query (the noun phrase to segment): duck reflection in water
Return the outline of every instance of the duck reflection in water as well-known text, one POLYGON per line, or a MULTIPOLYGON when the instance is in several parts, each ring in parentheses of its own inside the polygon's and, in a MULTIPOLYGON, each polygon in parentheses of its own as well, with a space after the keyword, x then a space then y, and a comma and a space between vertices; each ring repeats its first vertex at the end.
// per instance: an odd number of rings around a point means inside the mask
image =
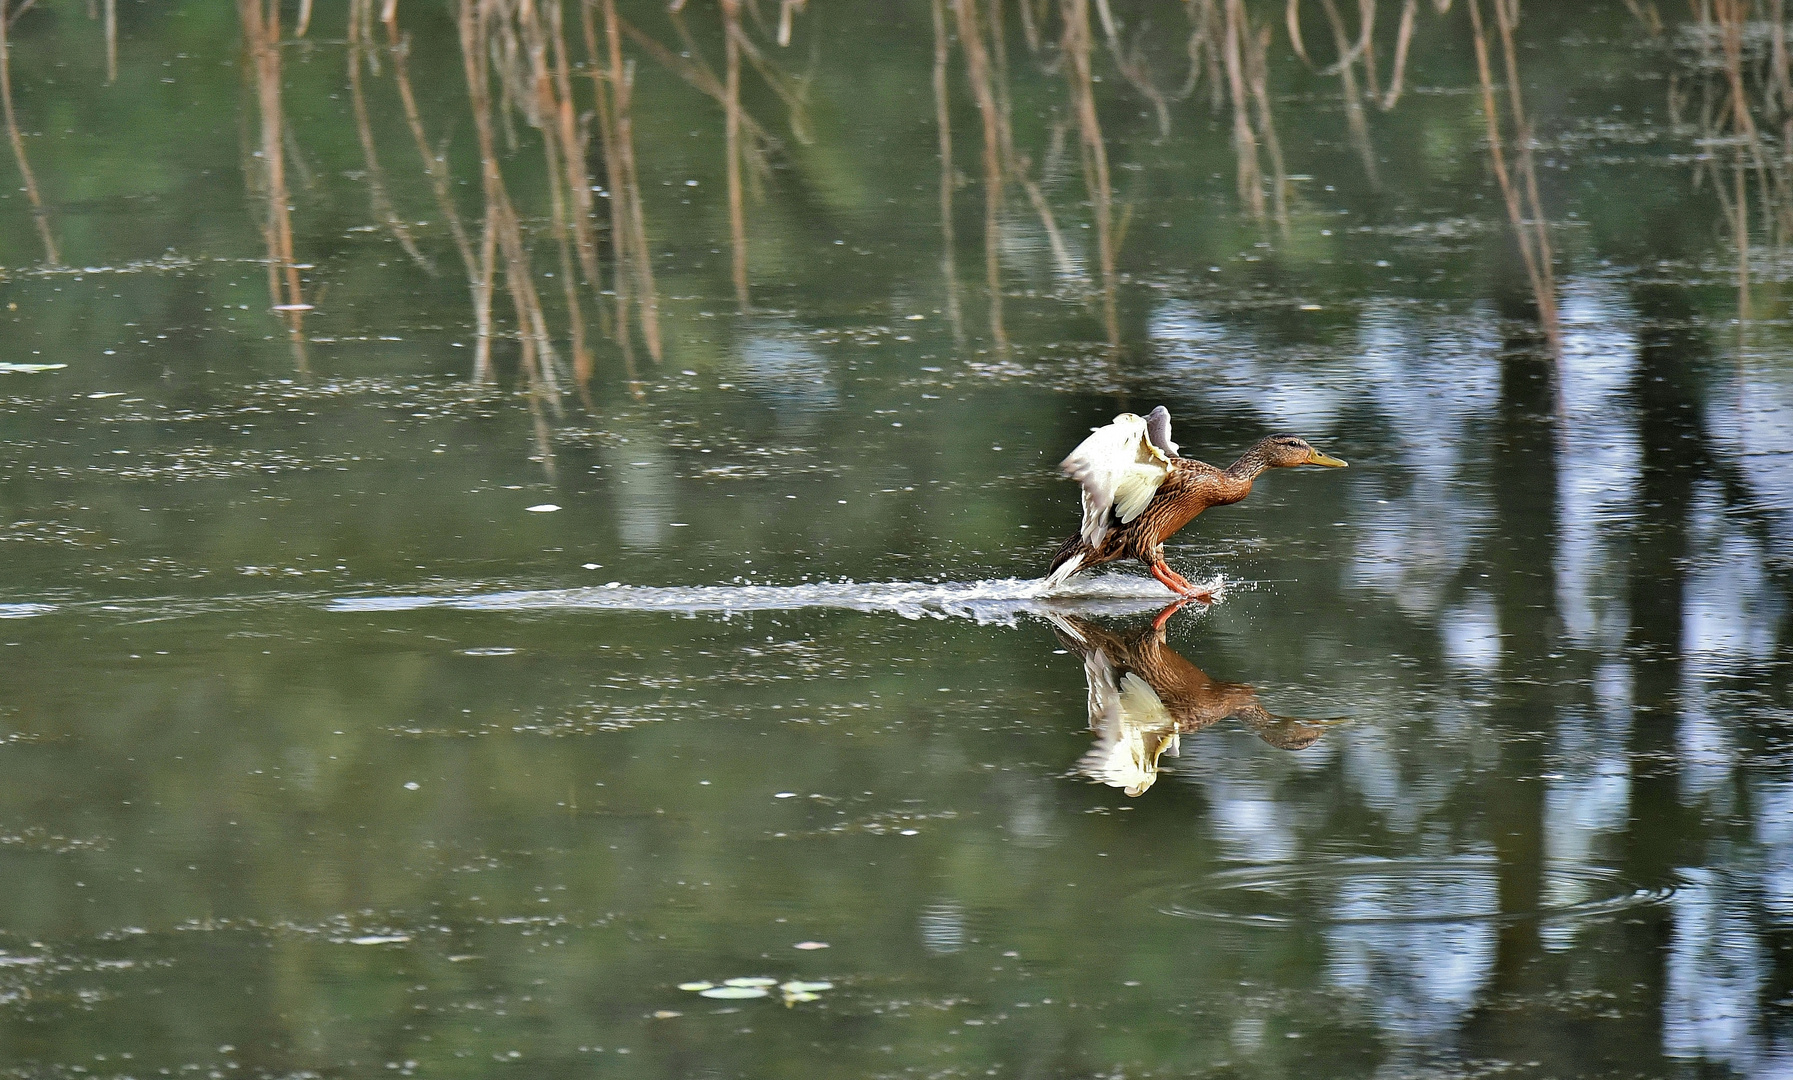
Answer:
POLYGON ((1311 746, 1336 720, 1304 720, 1277 716, 1264 709, 1253 686, 1214 680, 1167 645, 1165 627, 1171 615, 1188 601, 1169 605, 1152 623, 1136 631, 1111 631, 1090 620, 1063 613, 1049 615, 1061 642, 1082 657, 1088 688, 1089 724, 1096 743, 1078 762, 1077 771, 1136 798, 1152 786, 1160 772, 1158 760, 1165 751, 1178 754, 1180 734, 1193 733, 1228 718, 1237 718, 1269 745, 1292 752, 1311 746))

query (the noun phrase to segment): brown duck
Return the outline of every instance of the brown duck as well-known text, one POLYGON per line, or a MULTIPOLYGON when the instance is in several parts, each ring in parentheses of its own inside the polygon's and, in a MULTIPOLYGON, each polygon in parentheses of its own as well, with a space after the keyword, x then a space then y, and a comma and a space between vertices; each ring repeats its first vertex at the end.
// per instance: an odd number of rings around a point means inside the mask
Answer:
POLYGON ((1180 735, 1194 733, 1225 719, 1237 718, 1269 745, 1284 750, 1303 750, 1319 739, 1337 720, 1310 721, 1279 716, 1264 710, 1255 687, 1214 680, 1167 645, 1163 626, 1171 614, 1189 600, 1178 600, 1153 623, 1130 635, 1109 631, 1094 622, 1066 614, 1049 615, 1061 642, 1083 659, 1088 690, 1089 725, 1096 742, 1078 763, 1079 772, 1136 797, 1153 785, 1160 771, 1157 760, 1167 750, 1177 754, 1180 735))
POLYGON ((1343 467, 1348 463, 1320 452, 1305 441, 1292 435, 1273 435, 1259 441, 1225 470, 1179 455, 1177 444, 1171 441, 1169 412, 1161 405, 1146 418, 1130 413, 1119 414, 1111 424, 1095 430, 1059 466, 1082 486, 1082 528, 1063 542, 1053 559, 1045 582, 1050 587, 1089 567, 1121 559, 1136 559, 1146 564, 1155 578, 1177 593, 1204 601, 1212 599, 1207 590, 1199 589, 1168 566, 1162 553, 1165 541, 1207 508, 1237 502, 1248 496, 1257 477, 1267 469, 1305 465, 1343 467))

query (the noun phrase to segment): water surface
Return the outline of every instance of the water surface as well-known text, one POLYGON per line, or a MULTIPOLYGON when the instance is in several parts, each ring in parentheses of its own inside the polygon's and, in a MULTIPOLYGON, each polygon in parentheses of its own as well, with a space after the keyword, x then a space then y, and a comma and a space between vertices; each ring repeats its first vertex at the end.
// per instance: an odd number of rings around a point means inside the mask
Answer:
POLYGON ((301 37, 297 8, 104 4, 32 6, 11 25, 10 90, 34 189, 0 192, 0 817, 0 1069, 12 1075, 1055 1076, 1782 1076, 1793 1062, 1793 740, 1788 685, 1793 446, 1782 96, 1766 9, 1733 26, 1625 4, 1526 5, 1508 54, 1492 7, 1390 4, 1342 75, 1324 11, 1301 4, 1304 64, 1277 3, 742 8, 740 164, 729 167, 728 53, 717 7, 622 3, 635 179, 619 167, 605 9, 567 9, 564 90, 545 8, 495 3, 473 42, 490 100, 472 99, 454 5, 317 7, 301 37), (1223 585, 1218 604, 1183 606, 1133 567, 1044 592, 1037 580, 1078 511, 1054 464, 1095 424, 1163 403, 1185 453, 1222 465, 1263 434, 1291 431, 1352 466, 1269 474, 1246 502, 1202 516, 1168 550, 1180 573, 1223 585), (1492 158, 1471 7, 1482 22, 1503 156, 1492 158), (581 201, 551 104, 567 93, 581 201), (479 314, 486 221, 493 221, 490 323, 479 314), (1756 134, 1735 119, 1730 62, 1756 134), (1403 10, 1414 19, 1395 93, 1403 10))

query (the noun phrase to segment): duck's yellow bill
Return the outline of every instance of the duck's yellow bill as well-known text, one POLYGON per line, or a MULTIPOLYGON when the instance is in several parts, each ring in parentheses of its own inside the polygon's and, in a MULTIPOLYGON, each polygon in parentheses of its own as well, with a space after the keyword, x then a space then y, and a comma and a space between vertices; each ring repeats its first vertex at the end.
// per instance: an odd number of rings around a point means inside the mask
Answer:
POLYGON ((1334 467, 1347 467, 1347 462, 1341 459, 1327 455, 1315 450, 1308 463, 1315 465, 1334 467))

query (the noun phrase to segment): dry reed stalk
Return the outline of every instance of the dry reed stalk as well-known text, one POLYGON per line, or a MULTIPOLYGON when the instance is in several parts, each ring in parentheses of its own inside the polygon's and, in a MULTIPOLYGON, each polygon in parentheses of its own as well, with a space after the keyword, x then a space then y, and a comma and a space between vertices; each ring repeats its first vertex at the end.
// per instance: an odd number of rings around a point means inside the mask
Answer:
POLYGON ((601 63, 592 9, 597 0, 585 0, 582 22, 597 105, 597 119, 610 189, 611 230, 618 337, 634 394, 643 394, 634 374, 633 349, 626 325, 630 298, 633 291, 643 340, 656 363, 662 358, 657 298, 634 151, 632 123, 633 67, 624 63, 621 51, 622 31, 613 0, 602 0, 605 38, 601 63))
POLYGON ((1300 23, 1300 0, 1287 0, 1285 11, 1285 22, 1292 49, 1298 58, 1311 69, 1313 64, 1307 52, 1300 23))
POLYGON ((383 171, 378 158, 361 76, 361 67, 364 56, 372 55, 371 43, 366 40, 364 26, 371 11, 371 0, 350 0, 347 25, 347 65, 353 115, 358 138, 363 154, 372 212, 415 263, 432 277, 438 275, 435 266, 418 248, 407 226, 399 217, 386 189, 383 171))
MULTIPOLYGON (((619 127, 616 120, 616 104, 613 100, 612 85, 616 78, 615 63, 606 68, 597 61, 598 50, 591 0, 587 0, 582 6, 582 28, 586 42, 589 72, 593 82, 596 122, 607 176, 613 282, 612 290, 615 312, 612 335, 619 347, 632 394, 638 398, 644 394, 636 376, 633 340, 629 325, 631 272, 629 267, 633 256, 633 238, 625 226, 624 185, 619 127)), ((615 6, 607 4, 607 29, 611 44, 615 46, 615 32, 608 22, 615 6)))
POLYGON ((985 264, 992 337, 1000 349, 1007 350, 1007 340, 1003 317, 1000 247, 1001 243, 1000 218, 1003 206, 1003 171, 1001 155, 1000 115, 989 75, 989 63, 980 29, 975 0, 952 0, 962 49, 966 56, 968 80, 982 120, 982 158, 985 199, 985 264))
POLYGON ((1393 70, 1390 85, 1379 106, 1385 111, 1391 110, 1402 96, 1405 70, 1417 15, 1418 0, 1406 0, 1398 28, 1393 70))
POLYGON ((1250 103, 1246 83, 1243 39, 1249 34, 1242 0, 1226 0, 1223 55, 1233 113, 1233 139, 1236 163, 1236 179, 1238 195, 1252 218, 1262 220, 1266 212, 1261 164, 1259 158, 1258 141, 1250 120, 1250 103))
POLYGON ((1364 44, 1362 36, 1355 45, 1350 41, 1342 18, 1333 0, 1320 0, 1331 27, 1339 59, 1333 66, 1322 73, 1339 75, 1349 135, 1362 163, 1372 190, 1380 188, 1379 172, 1369 135, 1368 122, 1357 85, 1354 70, 1364 44))
POLYGON ((262 121, 261 180, 267 207, 261 232, 267 246, 267 293, 269 304, 287 326, 287 340, 292 346, 292 362, 302 376, 310 374, 310 362, 305 351, 305 313, 312 309, 299 282, 298 260, 292 254, 292 218, 287 191, 287 148, 292 135, 285 125, 280 78, 280 6, 272 0, 264 7, 261 0, 238 0, 238 9, 255 68, 256 105, 262 121))
POLYGON ((1161 139, 1168 137, 1170 130, 1169 96, 1157 87, 1150 75, 1143 58, 1136 55, 1131 57, 1123 50, 1119 35, 1121 28, 1111 10, 1109 0, 1095 0, 1096 12, 1103 27, 1107 46, 1117 68, 1125 80, 1152 104, 1161 139))
POLYGON ((1038 55, 1041 45, 1041 31, 1035 14, 1033 0, 1019 0, 1017 5, 1024 38, 1030 52, 1038 55))
POLYGON ((780 47, 786 47, 790 44, 794 18, 795 14, 802 11, 806 5, 807 0, 782 0, 776 41, 780 47))
MULTIPOLYGON (((541 462, 548 480, 555 480, 556 465, 547 413, 543 406, 544 396, 539 383, 532 383, 527 398, 531 414, 532 428, 536 446, 536 455, 531 459, 541 462)), ((547 397, 557 416, 559 411, 557 397, 547 397)))
POLYGON ((793 80, 778 68, 762 51, 745 32, 737 21, 730 30, 742 55, 786 106, 789 124, 793 135, 799 142, 806 145, 814 143, 814 137, 807 118, 807 102, 804 92, 792 85, 793 80))
MULTIPOLYGON (((1010 129, 1013 115, 1002 6, 1003 0, 989 0, 979 30, 983 34, 987 25, 989 66, 993 90, 996 94, 1001 130, 1006 136, 1010 129)), ((1004 147, 1005 157, 1012 157, 1013 148, 1011 139, 1004 147)))
POLYGON ((589 267, 588 279, 595 288, 598 282, 595 248, 589 234, 589 213, 579 213, 578 190, 586 192, 588 207, 590 182, 583 169, 583 144, 574 127, 569 85, 563 97, 564 43, 560 35, 559 0, 517 0, 512 12, 527 69, 520 81, 527 82, 532 109, 525 118, 541 132, 545 171, 548 181, 551 231, 558 255, 560 281, 568 319, 574 378, 580 387, 587 383, 592 372, 592 360, 585 341, 584 316, 574 268, 576 246, 581 265, 589 267))
MULTIPOLYGON (((1503 58, 1508 84, 1507 103, 1514 122, 1520 169, 1532 213, 1532 222, 1539 249, 1545 261, 1545 277, 1549 282, 1553 275, 1550 266, 1550 247, 1546 223, 1540 200, 1532 154, 1532 130, 1524 110, 1513 32, 1519 18, 1519 0, 1492 0, 1502 44, 1503 58)), ((1552 288, 1552 306, 1554 318, 1554 292, 1552 288)))
POLYGON ((0 105, 3 109, 9 139, 24 185, 36 228, 46 251, 46 263, 51 266, 60 266, 60 260, 55 242, 49 226, 48 214, 29 163, 17 121, 12 96, 10 62, 10 25, 25 8, 9 13, 7 0, 0 0, 0 105))
POLYGON ((492 315, 496 276, 497 232, 494 215, 489 212, 482 216, 479 262, 474 294, 476 327, 484 327, 488 335, 479 342, 480 347, 476 351, 472 381, 476 385, 483 385, 493 380, 494 376, 490 350, 492 315))
POLYGON ((1032 177, 1030 159, 1016 151, 1013 135, 1012 110, 1006 54, 1006 46, 1000 11, 1000 0, 993 0, 988 19, 990 39, 989 57, 993 60, 989 77, 997 105, 999 153, 1003 174, 1023 190, 1040 221, 1059 272, 1067 278, 1081 277, 1056 221, 1056 217, 1040 185, 1032 177))
MULTIPOLYGON (((681 23, 674 22, 686 40, 690 58, 679 56, 623 18, 617 20, 622 31, 657 62, 671 70, 682 79, 726 108, 726 89, 692 44, 681 23)), ((777 141, 743 108, 740 119, 743 131, 748 137, 744 144, 749 153, 748 162, 759 175, 770 171, 764 156, 777 146, 777 141)))
POLYGON ((1736 211, 1734 229, 1738 254, 1738 314, 1740 327, 1747 323, 1750 304, 1750 254, 1748 220, 1746 171, 1740 158, 1734 169, 1736 211))
POLYGON ((1361 60, 1364 68, 1366 95, 1372 99, 1380 97, 1375 45, 1373 35, 1376 18, 1376 0, 1359 0, 1359 39, 1354 51, 1361 60))
POLYGON ((1265 26, 1247 38, 1246 68, 1257 124, 1271 167, 1271 188, 1273 196, 1274 216, 1285 235, 1289 227, 1287 172, 1275 126, 1268 89, 1268 70, 1267 55, 1271 34, 1270 26, 1265 26))
POLYGON ((474 305, 476 322, 475 371, 481 374, 490 370, 490 323, 489 280, 483 293, 488 301, 482 304, 482 275, 466 230, 452 196, 447 165, 444 154, 433 151, 426 134, 408 72, 409 36, 401 34, 397 21, 397 0, 386 0, 380 18, 386 28, 395 81, 406 120, 419 154, 437 206, 448 226, 451 237, 465 269, 474 305))
POLYGON ((740 0, 721 0, 721 12, 725 34, 725 81, 724 85, 726 178, 731 244, 731 273, 739 311, 746 314, 750 309, 747 270, 747 246, 741 172, 740 39, 739 18, 740 0))
MULTIPOLYGON (((955 185, 948 90, 948 66, 950 46, 945 18, 945 0, 930 0, 934 38, 934 60, 932 76, 940 167, 939 200, 943 248, 941 263, 946 292, 946 310, 956 343, 963 345, 964 336, 956 273, 956 258, 953 219, 953 193, 955 185)), ((1029 6, 1029 0, 1022 0, 1023 11, 1029 6)))
POLYGON ((1660 14, 1653 0, 1645 0, 1640 4, 1639 0, 1623 0, 1627 10, 1642 23, 1653 37, 1658 36, 1662 33, 1663 25, 1660 14))
MULTIPOLYGON (((1226 90, 1220 44, 1224 38, 1223 18, 1214 0, 1188 0, 1187 9, 1192 26, 1188 47, 1190 51, 1192 67, 1191 79, 1195 79, 1194 70, 1204 61, 1210 90, 1210 110, 1218 114, 1224 106, 1226 90), (1202 55, 1198 61, 1197 55, 1198 49, 1202 55)), ((1299 36, 1294 39, 1299 53, 1299 36)))
POLYGON ((591 178, 585 167, 586 140, 580 133, 566 43, 561 0, 547 0, 549 40, 552 46, 552 100, 566 183, 571 197, 571 216, 574 242, 581 270, 590 287, 597 289, 601 283, 596 242, 591 224, 594 214, 591 178))
MULTIPOLYGON (((1728 105, 1732 118, 1732 129, 1749 150, 1763 194, 1764 227, 1772 234, 1785 232, 1789 220, 1788 177, 1783 169, 1770 169, 1762 138, 1753 116, 1744 82, 1743 29, 1749 13, 1744 0, 1714 0, 1713 13, 1721 29, 1724 66, 1729 92, 1728 105), (1782 210, 1778 223, 1775 214, 1776 207, 1782 210)), ((1773 92, 1771 85, 1765 92, 1765 97, 1771 105, 1773 92)))
POLYGON ((1062 31, 1061 53, 1068 61, 1066 73, 1079 130, 1086 188, 1091 197, 1100 266, 1104 324, 1111 347, 1119 347, 1119 334, 1116 301, 1116 247, 1112 215, 1112 189, 1105 146, 1095 107, 1091 61, 1090 13, 1087 0, 1061 0, 1062 31))
POLYGON ((103 11, 104 34, 107 72, 107 83, 111 84, 117 82, 117 23, 116 0, 104 0, 103 11))
POLYGON ((1509 80, 1507 95, 1521 149, 1520 168, 1526 172, 1526 196, 1531 206, 1522 206, 1521 195, 1506 166, 1499 114, 1496 108, 1489 52, 1480 9, 1481 0, 1467 0, 1474 36, 1474 46, 1491 159, 1537 306, 1540 322, 1553 357, 1560 357, 1561 345, 1551 253, 1546 226, 1537 196, 1536 184, 1516 75, 1516 63, 1511 50, 1511 22, 1502 0, 1493 0, 1507 53, 1509 80))
POLYGON ((271 306, 286 323, 298 371, 309 373, 302 326, 304 313, 311 308, 304 297, 295 257, 286 174, 287 133, 284 123, 281 82, 280 28, 277 0, 239 0, 239 11, 253 63, 260 120, 260 149, 262 190, 268 203, 263 226, 271 306))
POLYGON ((486 224, 484 275, 489 283, 496 275, 495 255, 503 255, 506 284, 516 310, 518 340, 522 355, 520 364, 533 394, 541 394, 558 411, 559 396, 555 357, 539 297, 534 288, 527 248, 498 163, 490 87, 495 43, 500 61, 514 61, 516 53, 503 43, 504 0, 459 0, 457 23, 461 38, 463 61, 479 146, 486 224))
MULTIPOLYGON (((1778 115, 1785 116, 1793 115, 1793 71, 1790 67, 1786 37, 1784 0, 1772 0, 1769 13, 1770 29, 1769 85, 1765 98, 1770 116, 1778 115)), ((1783 155, 1790 150, 1783 138, 1783 155)))

